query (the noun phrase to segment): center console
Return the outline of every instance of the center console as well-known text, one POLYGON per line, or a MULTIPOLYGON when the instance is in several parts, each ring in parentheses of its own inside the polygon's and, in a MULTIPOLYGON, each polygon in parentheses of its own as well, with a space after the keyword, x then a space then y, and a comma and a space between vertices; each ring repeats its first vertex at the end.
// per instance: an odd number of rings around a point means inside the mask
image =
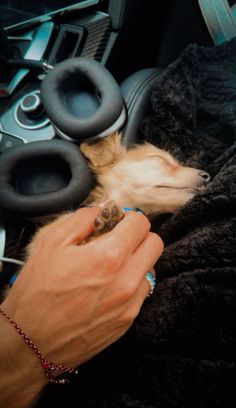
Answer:
POLYGON ((11 29, 7 31, 8 41, 12 46, 20 51, 22 62, 20 67, 13 66, 10 76, 0 77, 0 154, 10 148, 25 143, 43 140, 50 140, 57 136, 55 131, 44 111, 40 96, 40 84, 47 71, 60 62, 69 58, 78 56, 91 58, 105 64, 108 55, 106 51, 112 30, 110 17, 107 13, 89 7, 69 14, 65 17, 56 17, 55 19, 25 28, 11 29), (43 67, 37 66, 27 67, 28 60, 37 63, 44 62, 43 67))

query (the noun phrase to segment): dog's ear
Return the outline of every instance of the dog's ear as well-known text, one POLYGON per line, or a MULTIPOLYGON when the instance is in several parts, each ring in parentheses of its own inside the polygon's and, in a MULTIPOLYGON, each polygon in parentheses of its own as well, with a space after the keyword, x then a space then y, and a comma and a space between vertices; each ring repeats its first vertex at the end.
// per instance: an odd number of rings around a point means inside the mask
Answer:
POLYGON ((80 146, 80 150, 83 155, 89 160, 91 167, 95 168, 108 166, 113 164, 118 161, 124 156, 126 151, 125 147, 121 144, 121 134, 115 133, 104 138, 92 143, 82 143, 80 146))

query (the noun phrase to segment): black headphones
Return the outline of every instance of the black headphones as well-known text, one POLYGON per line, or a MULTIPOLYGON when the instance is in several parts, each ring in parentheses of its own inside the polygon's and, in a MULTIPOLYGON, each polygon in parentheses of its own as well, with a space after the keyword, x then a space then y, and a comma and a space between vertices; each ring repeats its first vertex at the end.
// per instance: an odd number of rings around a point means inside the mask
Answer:
POLYGON ((70 142, 80 143, 82 141, 100 138, 120 129, 124 125, 126 118, 126 111, 120 89, 111 74, 99 63, 91 59, 81 58, 73 58, 60 63, 51 71, 47 75, 41 85, 41 99, 47 115, 55 128, 58 135, 67 141, 58 140, 34 142, 12 148, 0 156, 0 211, 15 218, 26 219, 35 219, 62 211, 77 208, 82 203, 89 193, 93 185, 93 178, 88 168, 86 161, 75 144, 70 142))
POLYGON ((76 146, 64 141, 55 140, 53 141, 47 141, 31 143, 13 148, 2 155, 0 162, 0 205, 2 212, 7 214, 14 218, 31 219, 53 214, 65 210, 71 210, 79 206, 89 193, 93 185, 93 178, 88 168, 86 161, 76 146))
POLYGON ((86 58, 72 58, 57 65, 46 77, 42 83, 41 90, 41 99, 47 114, 54 126, 58 135, 64 139, 78 143, 85 140, 104 137, 118 130, 124 125, 126 118, 126 110, 120 88, 108 70, 98 62, 94 60, 86 58))

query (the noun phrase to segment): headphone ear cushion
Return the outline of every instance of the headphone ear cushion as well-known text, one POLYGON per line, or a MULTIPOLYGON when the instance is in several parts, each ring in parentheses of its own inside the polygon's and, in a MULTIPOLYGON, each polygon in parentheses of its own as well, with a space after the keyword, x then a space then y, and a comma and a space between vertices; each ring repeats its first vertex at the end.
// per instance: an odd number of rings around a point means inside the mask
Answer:
POLYGON ((58 135, 67 139, 79 142, 86 139, 96 137, 102 137, 118 130, 122 127, 126 119, 126 110, 120 88, 108 70, 95 60, 80 57, 69 59, 60 63, 51 71, 46 76, 41 85, 41 99, 47 114, 57 131, 58 135))
POLYGON ((31 143, 10 149, 0 157, 0 209, 5 213, 17 218, 29 219, 57 213, 62 211, 75 209, 84 201, 93 186, 93 178, 88 168, 87 163, 77 147, 70 143, 63 141, 56 140, 52 141, 47 141, 31 143))

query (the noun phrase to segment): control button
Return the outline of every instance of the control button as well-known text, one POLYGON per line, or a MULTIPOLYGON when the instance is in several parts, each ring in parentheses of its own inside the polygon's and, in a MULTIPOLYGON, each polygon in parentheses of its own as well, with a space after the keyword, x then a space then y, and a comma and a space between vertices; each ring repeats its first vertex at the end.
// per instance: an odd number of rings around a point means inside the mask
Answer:
POLYGON ((0 153, 2 153, 8 149, 15 146, 23 144, 23 141, 20 139, 12 136, 4 135, 3 133, 2 138, 0 144, 0 153))
POLYGON ((20 105, 20 109, 29 117, 33 117, 38 116, 43 113, 43 108, 38 94, 34 93, 36 94, 31 94, 27 95, 21 100, 20 105))
POLYGON ((31 130, 35 129, 39 129, 45 126, 49 123, 49 119, 47 117, 40 99, 40 91, 36 90, 31 92, 24 96, 19 101, 16 106, 14 115, 16 123, 21 127, 25 129, 29 129, 31 130))

